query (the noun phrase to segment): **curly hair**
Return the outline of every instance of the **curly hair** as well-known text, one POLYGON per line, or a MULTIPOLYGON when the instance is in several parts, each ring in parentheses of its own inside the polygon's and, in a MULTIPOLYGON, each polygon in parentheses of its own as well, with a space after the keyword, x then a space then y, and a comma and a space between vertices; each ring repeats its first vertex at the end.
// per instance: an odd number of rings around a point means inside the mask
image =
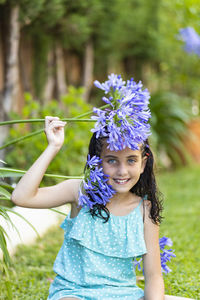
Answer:
MULTIPOLYGON (((137 183, 132 187, 130 191, 136 195, 144 199, 148 199, 151 203, 151 207, 150 211, 149 216, 155 224, 160 224, 162 219, 161 213, 163 209, 162 200, 162 194, 158 190, 154 173, 154 159, 153 154, 150 148, 148 140, 146 140, 141 148, 141 153, 142 157, 147 156, 146 166, 137 183)), ((89 153, 90 157, 97 156, 101 156, 102 147, 103 147, 106 137, 102 137, 96 138, 96 134, 94 133, 91 138, 89 146, 89 153)), ((96 216, 102 218, 106 222, 109 220, 110 214, 109 210, 103 205, 99 204, 95 204, 91 210, 89 211, 94 218, 96 216)))

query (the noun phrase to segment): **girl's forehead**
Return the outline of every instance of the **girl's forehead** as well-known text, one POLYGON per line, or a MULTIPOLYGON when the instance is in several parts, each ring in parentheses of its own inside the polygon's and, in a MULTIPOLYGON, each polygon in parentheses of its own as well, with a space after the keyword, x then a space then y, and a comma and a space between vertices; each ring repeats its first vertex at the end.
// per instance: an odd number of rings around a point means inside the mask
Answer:
POLYGON ((125 149, 118 151, 112 151, 106 147, 108 146, 106 145, 104 145, 102 149, 101 157, 102 156, 106 156, 108 155, 117 157, 126 156, 124 157, 133 156, 137 156, 141 155, 141 148, 140 146, 139 150, 133 150, 127 147, 125 149))

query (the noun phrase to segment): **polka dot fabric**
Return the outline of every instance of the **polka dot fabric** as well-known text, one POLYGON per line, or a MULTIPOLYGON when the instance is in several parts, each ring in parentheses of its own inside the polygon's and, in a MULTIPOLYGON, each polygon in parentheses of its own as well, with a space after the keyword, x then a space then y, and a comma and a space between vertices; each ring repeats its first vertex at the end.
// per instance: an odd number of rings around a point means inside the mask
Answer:
POLYGON ((64 297, 76 297, 80 299, 93 300, 111 300, 118 299, 137 300, 144 296, 144 291, 136 286, 136 277, 133 265, 133 258, 140 256, 146 253, 146 248, 144 240, 143 226, 143 222, 140 208, 141 203, 129 214, 125 216, 115 216, 111 214, 108 222, 104 224, 102 219, 92 217, 86 208, 82 208, 77 217, 72 219, 68 216, 61 225, 65 232, 63 244, 54 263, 54 271, 57 275, 50 287, 48 300, 58 300, 64 297))

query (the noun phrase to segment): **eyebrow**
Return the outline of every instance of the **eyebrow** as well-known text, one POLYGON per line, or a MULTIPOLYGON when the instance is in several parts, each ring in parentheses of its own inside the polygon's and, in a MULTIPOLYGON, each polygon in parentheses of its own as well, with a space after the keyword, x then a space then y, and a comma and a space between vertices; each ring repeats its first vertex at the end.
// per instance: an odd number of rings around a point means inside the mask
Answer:
MULTIPOLYGON (((119 158, 117 156, 113 155, 106 155, 103 157, 108 158, 119 158)), ((125 158, 138 158, 139 155, 130 155, 125 158)))

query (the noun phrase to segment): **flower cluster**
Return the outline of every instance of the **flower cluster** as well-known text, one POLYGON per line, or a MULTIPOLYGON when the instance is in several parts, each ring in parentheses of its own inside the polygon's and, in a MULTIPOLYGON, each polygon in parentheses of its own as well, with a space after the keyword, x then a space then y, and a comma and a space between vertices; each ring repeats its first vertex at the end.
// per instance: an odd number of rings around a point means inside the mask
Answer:
POLYGON ((185 51, 189 53, 194 53, 200 56, 200 37, 194 29, 194 28, 191 27, 188 27, 180 29, 180 35, 182 39, 185 43, 185 51))
POLYGON ((166 274, 172 271, 171 270, 167 265, 167 262, 171 260, 171 257, 176 257, 173 250, 171 249, 167 250, 166 248, 165 250, 165 246, 169 246, 171 247, 173 243, 172 243, 171 239, 164 236, 163 237, 159 239, 159 242, 161 253, 160 252, 161 258, 161 265, 162 271, 166 274))
MULTIPOLYGON (((159 239, 160 252, 161 260, 161 266, 162 272, 164 272, 166 274, 172 271, 171 270, 167 265, 167 262, 171 260, 171 257, 176 257, 175 253, 174 255, 174 250, 170 249, 165 249, 166 246, 170 246, 171 247, 173 243, 172 243, 171 239, 164 236, 163 237, 159 239)), ((142 261, 142 257, 140 260, 134 260, 134 264, 135 268, 137 267, 140 272, 142 270, 141 265, 142 261)))
POLYGON ((144 142, 150 134, 150 125, 147 123, 151 115, 148 107, 150 95, 147 89, 142 90, 142 82, 136 83, 132 78, 131 80, 123 81, 120 75, 112 74, 108 76, 108 80, 103 83, 96 81, 94 82, 95 86, 103 90, 106 95, 101 99, 111 106, 104 110, 96 108, 92 109, 96 116, 92 116, 92 120, 96 120, 95 128, 90 131, 96 132, 96 137, 107 137, 108 148, 112 151, 117 151, 128 147, 134 150, 138 149, 138 145, 144 142))
POLYGON ((82 206, 86 206, 92 209, 95 204, 101 204, 105 206, 109 199, 113 196, 115 192, 110 185, 109 186, 107 182, 108 180, 108 175, 105 175, 101 166, 100 166, 102 161, 99 157, 95 156, 94 155, 91 159, 90 156, 89 154, 88 157, 85 169, 84 179, 82 183, 81 187, 79 191, 79 205, 82 206))

